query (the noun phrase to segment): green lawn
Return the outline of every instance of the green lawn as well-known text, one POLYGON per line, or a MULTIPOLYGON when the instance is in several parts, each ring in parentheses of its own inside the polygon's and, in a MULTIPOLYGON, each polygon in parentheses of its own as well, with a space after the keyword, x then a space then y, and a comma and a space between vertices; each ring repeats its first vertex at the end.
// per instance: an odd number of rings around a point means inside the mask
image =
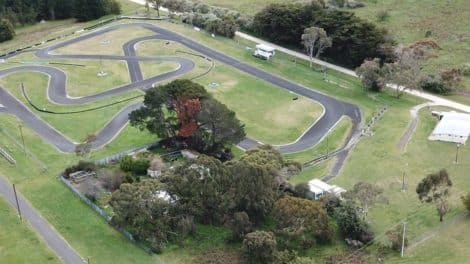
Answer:
MULTIPOLYGON (((302 97, 295 101, 291 99, 297 96, 224 64, 216 62, 215 67, 209 74, 196 80, 201 84, 219 100, 225 104, 232 110, 236 112, 238 118, 246 125, 245 129, 249 136, 268 144, 282 144, 291 142, 298 138, 323 112, 322 106, 315 102, 302 97), (215 83, 219 86, 211 88, 210 83, 215 83)), ((189 49, 180 44, 171 42, 168 46, 164 41, 148 41, 138 45, 138 52, 142 55, 174 55, 181 56, 195 61, 197 65, 195 71, 199 74, 205 72, 211 65, 205 60, 196 56, 181 54, 176 51, 183 51, 190 52, 189 49)), ((151 62, 145 62, 143 71, 148 71, 151 62)), ((191 72, 192 76, 198 75, 191 72)))
POLYGON ((60 263, 59 259, 54 254, 32 229, 27 221, 20 221, 16 212, 1 196, 0 198, 0 226, 3 226, 0 229, 0 258, 3 263, 60 263))

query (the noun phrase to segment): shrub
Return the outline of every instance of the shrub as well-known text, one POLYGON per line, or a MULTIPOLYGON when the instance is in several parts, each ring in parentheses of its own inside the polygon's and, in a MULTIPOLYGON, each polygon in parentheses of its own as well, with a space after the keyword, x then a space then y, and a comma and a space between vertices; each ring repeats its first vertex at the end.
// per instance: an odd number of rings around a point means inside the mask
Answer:
MULTIPOLYGON (((403 226, 399 225, 392 229, 387 231, 386 234, 391 244, 390 247, 392 250, 399 251, 401 250, 403 239, 403 232, 402 227, 403 226)), ((405 248, 408 244, 408 240, 405 236, 405 242, 404 240, 405 248)))
POLYGON ((103 188, 111 192, 113 192, 119 188, 119 187, 123 182, 125 177, 125 173, 119 170, 114 171, 108 170, 104 170, 106 171, 101 172, 99 179, 103 188))
POLYGON ((127 155, 123 157, 122 157, 120 161, 120 169, 123 171, 128 172, 132 171, 133 161, 133 160, 132 156, 127 155))
POLYGON ((341 233, 343 237, 348 238, 366 243, 373 239, 373 234, 370 230, 366 222, 360 218, 353 203, 348 201, 346 202, 342 202, 340 206, 336 208, 334 213, 334 217, 337 221, 338 226, 341 233))
POLYGON ((233 218, 229 221, 228 226, 229 228, 232 232, 232 240, 235 241, 240 241, 244 238, 246 234, 252 231, 252 223, 250 222, 248 214, 245 212, 236 212, 233 216, 233 218))
POLYGON ((147 174, 147 170, 150 166, 150 162, 148 160, 144 159, 137 159, 139 160, 134 160, 132 166, 132 172, 136 175, 145 175, 147 174))
POLYGON ((322 202, 323 205, 329 216, 333 216, 334 214, 335 209, 339 207, 341 205, 341 201, 338 197, 333 194, 328 193, 328 194, 325 195, 321 197, 320 202, 322 202))
POLYGON ((312 198, 309 185, 306 183, 300 183, 295 186, 295 194, 297 197, 304 198, 312 198))
POLYGON ((270 232, 262 231, 255 231, 246 235, 243 241, 243 250, 247 257, 250 262, 255 263, 269 263, 273 258, 276 251, 277 243, 274 234, 270 232))
POLYGON ((462 73, 460 69, 451 69, 449 70, 445 70, 440 73, 440 77, 448 89, 453 90, 457 89, 459 88, 462 81, 462 73))
POLYGON ((347 0, 329 0, 329 2, 328 3, 333 6, 336 7, 337 7, 341 8, 345 6, 347 0))
POLYGON ((468 195, 462 197, 462 201, 467 210, 470 211, 470 193, 466 194, 468 195))
POLYGON ((470 63, 464 63, 461 68, 462 69, 460 69, 463 76, 470 76, 470 63))
POLYGON ((0 19, 0 42, 2 42, 13 39, 14 35, 15 37, 15 32, 13 26, 9 20, 5 19, 0 19))
POLYGON ((377 21, 382 22, 386 21, 390 16, 388 10, 382 10, 378 11, 376 15, 377 21))
POLYGON ((120 3, 119 3, 115 0, 105 0, 105 10, 106 14, 112 14, 117 15, 121 14, 121 7, 120 3))
POLYGON ((428 76, 424 76, 420 81, 419 83, 419 87, 423 90, 433 93, 440 94, 446 94, 452 91, 447 87, 439 76, 429 75, 428 76))

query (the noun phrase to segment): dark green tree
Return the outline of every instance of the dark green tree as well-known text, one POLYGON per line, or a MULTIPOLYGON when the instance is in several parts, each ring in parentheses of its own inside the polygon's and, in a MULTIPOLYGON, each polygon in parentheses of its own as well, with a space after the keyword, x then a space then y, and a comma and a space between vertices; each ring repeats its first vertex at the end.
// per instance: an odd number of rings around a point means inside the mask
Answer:
POLYGON ((144 107, 131 113, 129 117, 131 125, 135 126, 142 130, 145 129, 163 139, 173 139, 177 137, 180 126, 176 111, 178 99, 183 98, 196 98, 201 100, 209 96, 205 90, 201 85, 194 83, 189 80, 184 80, 178 79, 167 84, 156 87, 147 91, 144 100, 144 107))
POLYGON ((175 205, 171 200, 166 198, 162 184, 155 180, 149 180, 133 184, 123 183, 117 191, 113 193, 110 203, 114 212, 112 222, 116 225, 124 228, 133 234, 135 238, 148 244, 156 251, 160 252, 167 242, 177 237, 176 227, 183 216, 175 215, 175 205))
POLYGON ((197 114, 196 119, 199 124, 199 130, 195 137, 197 142, 201 142, 204 144, 202 145, 195 144, 194 147, 199 150, 205 153, 217 153, 226 147, 226 146, 239 143, 245 137, 244 126, 236 117, 235 113, 227 108, 225 105, 211 98, 202 101, 200 112, 197 114))
POLYGON ((162 138, 166 143, 173 144, 179 141, 190 145, 190 147, 198 151, 209 154, 216 154, 221 152, 226 146, 237 143, 245 137, 244 127, 236 117, 234 112, 229 110, 226 106, 220 103, 211 97, 202 86, 189 80, 176 80, 174 81, 147 91, 144 101, 144 107, 131 113, 129 117, 131 125, 135 126, 141 129, 146 129, 162 138))
POLYGON ((260 223, 267 216, 271 209, 279 194, 278 188, 279 186, 275 180, 275 176, 263 165, 254 164, 243 160, 242 161, 234 162, 228 165, 229 173, 231 176, 232 187, 227 194, 228 200, 230 204, 229 208, 233 211, 245 211, 248 215, 250 219, 256 223, 260 223))
POLYGON ((447 200, 450 194, 450 189, 452 186, 452 182, 446 170, 442 168, 439 172, 430 174, 425 177, 417 186, 416 191, 421 202, 431 203, 435 204, 439 217, 441 223, 443 220, 443 218, 449 209, 448 201, 447 200))
POLYGON ((230 183, 225 166, 217 159, 207 156, 202 155, 196 161, 189 161, 182 165, 175 168, 162 176, 161 181, 166 184, 168 192, 178 200, 179 208, 186 213, 194 216, 198 222, 209 224, 219 224, 223 222, 223 218, 227 210, 224 204, 224 194, 228 189, 230 183))
POLYGON ((13 27, 9 20, 4 19, 0 19, 0 42, 2 42, 13 39, 14 35, 15 37, 15 32, 13 27))
POLYGON ((343 237, 352 239, 360 241, 366 243, 373 239, 373 233, 370 231, 368 226, 358 214, 354 204, 350 201, 346 201, 341 203, 341 205, 334 210, 334 218, 336 219, 340 232, 343 237))

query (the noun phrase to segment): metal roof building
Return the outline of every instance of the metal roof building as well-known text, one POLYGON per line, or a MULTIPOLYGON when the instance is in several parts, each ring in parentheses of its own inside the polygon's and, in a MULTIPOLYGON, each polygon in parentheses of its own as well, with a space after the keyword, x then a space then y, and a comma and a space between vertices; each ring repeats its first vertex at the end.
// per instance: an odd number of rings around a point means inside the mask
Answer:
POLYGON ((432 114, 440 116, 440 121, 435 128, 431 134, 428 138, 430 140, 435 140, 465 144, 470 136, 470 114, 459 113, 455 112, 441 112, 432 114))

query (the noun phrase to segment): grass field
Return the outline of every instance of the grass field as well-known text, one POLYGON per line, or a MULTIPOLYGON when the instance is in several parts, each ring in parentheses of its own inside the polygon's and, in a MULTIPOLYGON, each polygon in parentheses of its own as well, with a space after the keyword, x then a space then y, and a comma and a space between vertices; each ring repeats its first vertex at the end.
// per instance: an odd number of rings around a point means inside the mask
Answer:
POLYGON ((67 46, 53 51, 54 53, 61 54, 89 54, 112 55, 124 55, 122 47, 125 43, 136 38, 148 36, 155 35, 155 33, 141 27, 126 27, 108 32, 101 35, 84 40, 67 46))
MULTIPOLYGON (((238 118, 246 125, 245 129, 249 136, 266 143, 273 144, 280 144, 292 142, 296 139, 322 114, 323 108, 317 103, 301 96, 296 102, 291 99, 295 96, 266 82, 260 80, 224 64, 216 62, 215 67, 209 74, 196 80, 201 84, 219 100, 225 104, 232 110, 236 112, 238 118), (217 87, 211 88, 210 83, 216 83, 217 87)), ((178 43, 165 44, 167 41, 146 41, 138 46, 138 54, 155 56, 162 55, 177 55, 193 60, 197 63, 196 71, 200 74, 206 72, 210 65, 206 60, 192 55, 188 55, 177 51, 191 52, 189 49, 178 43)), ((147 67, 153 62, 146 62, 143 70, 147 72, 147 67)), ((197 76, 191 72, 186 76, 197 76)))
POLYGON ((59 259, 54 254, 37 236, 26 221, 21 222, 15 210, 0 196, 0 226, 3 226, 0 229, 0 258, 3 263, 60 263, 59 259))

